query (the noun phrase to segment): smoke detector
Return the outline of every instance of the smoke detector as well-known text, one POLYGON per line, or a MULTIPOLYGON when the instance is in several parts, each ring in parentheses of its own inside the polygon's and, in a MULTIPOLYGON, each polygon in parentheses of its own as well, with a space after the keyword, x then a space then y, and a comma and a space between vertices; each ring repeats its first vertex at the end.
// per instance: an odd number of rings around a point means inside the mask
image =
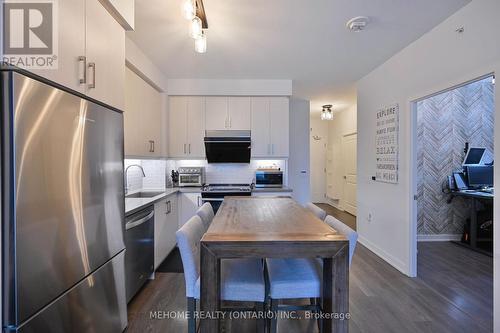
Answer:
POLYGON ((346 27, 351 31, 355 32, 359 32, 365 29, 369 22, 369 18, 364 16, 359 16, 349 20, 346 24, 346 27))

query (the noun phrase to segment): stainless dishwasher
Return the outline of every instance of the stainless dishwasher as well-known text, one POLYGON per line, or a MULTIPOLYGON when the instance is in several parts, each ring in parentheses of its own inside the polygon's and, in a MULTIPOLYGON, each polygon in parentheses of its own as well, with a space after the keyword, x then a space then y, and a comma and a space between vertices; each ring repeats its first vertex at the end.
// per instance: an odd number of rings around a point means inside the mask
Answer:
POLYGON ((125 242, 126 250, 125 254, 126 292, 127 302, 129 302, 144 284, 154 271, 154 206, 150 206, 125 218, 125 242))

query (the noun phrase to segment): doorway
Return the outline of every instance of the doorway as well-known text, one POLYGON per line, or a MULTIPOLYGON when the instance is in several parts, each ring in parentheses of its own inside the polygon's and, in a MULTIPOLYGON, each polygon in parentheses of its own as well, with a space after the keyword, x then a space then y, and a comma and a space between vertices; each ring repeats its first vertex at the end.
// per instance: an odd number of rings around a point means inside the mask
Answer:
POLYGON ((490 74, 412 102, 412 184, 414 196, 412 200, 412 247, 410 251, 412 275, 417 275, 417 263, 420 268, 416 250, 425 244, 419 242, 439 242, 450 245, 452 241, 465 247, 474 248, 471 235, 483 241, 486 250, 492 249, 493 235, 493 193, 486 193, 488 185, 493 185, 494 135, 494 75, 490 74), (471 171, 464 165, 466 154, 474 148, 481 148, 485 151, 481 159, 475 162, 471 171), (476 167, 486 169, 491 179, 481 186, 468 179, 476 167), (473 198, 467 191, 479 190, 480 198, 473 198))
POLYGON ((358 214, 356 213, 357 207, 356 191, 357 179, 357 132, 352 134, 344 135, 342 138, 342 162, 344 168, 343 177, 343 193, 342 198, 343 202, 342 205, 345 211, 355 216, 358 214))

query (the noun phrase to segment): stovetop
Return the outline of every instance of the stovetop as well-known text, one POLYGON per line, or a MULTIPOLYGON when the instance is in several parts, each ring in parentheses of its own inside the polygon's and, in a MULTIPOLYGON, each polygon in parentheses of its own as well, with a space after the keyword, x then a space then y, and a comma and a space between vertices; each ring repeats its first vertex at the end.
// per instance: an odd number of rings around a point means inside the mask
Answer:
POLYGON ((252 190, 252 185, 250 184, 205 184, 202 188, 202 192, 226 192, 224 193, 233 192, 251 192, 252 190))

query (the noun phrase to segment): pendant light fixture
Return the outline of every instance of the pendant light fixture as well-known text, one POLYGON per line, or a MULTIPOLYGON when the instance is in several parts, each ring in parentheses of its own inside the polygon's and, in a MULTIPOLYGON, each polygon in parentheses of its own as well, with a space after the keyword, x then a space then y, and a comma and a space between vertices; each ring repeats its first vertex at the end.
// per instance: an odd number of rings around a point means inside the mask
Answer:
POLYGON ((199 17, 195 16, 192 20, 191 23, 190 36, 194 39, 202 38, 201 37, 203 33, 202 24, 202 23, 201 19, 199 17))
POLYGON ((206 15, 203 3, 203 0, 183 0, 182 7, 183 15, 186 19, 190 20, 190 29, 189 33, 190 37, 195 40, 195 51, 198 53, 205 53, 207 49, 207 41, 206 32, 208 28, 208 24, 206 15))
POLYGON ((333 114, 331 109, 332 107, 332 105, 323 105, 322 108, 323 108, 321 114, 321 120, 326 120, 328 121, 333 120, 333 114))
POLYGON ((195 0, 184 0, 182 7, 183 15, 187 20, 192 20, 196 15, 196 7, 195 0))
POLYGON ((198 53, 206 53, 207 47, 206 31, 202 31, 202 36, 196 39, 195 40, 195 51, 198 53))

